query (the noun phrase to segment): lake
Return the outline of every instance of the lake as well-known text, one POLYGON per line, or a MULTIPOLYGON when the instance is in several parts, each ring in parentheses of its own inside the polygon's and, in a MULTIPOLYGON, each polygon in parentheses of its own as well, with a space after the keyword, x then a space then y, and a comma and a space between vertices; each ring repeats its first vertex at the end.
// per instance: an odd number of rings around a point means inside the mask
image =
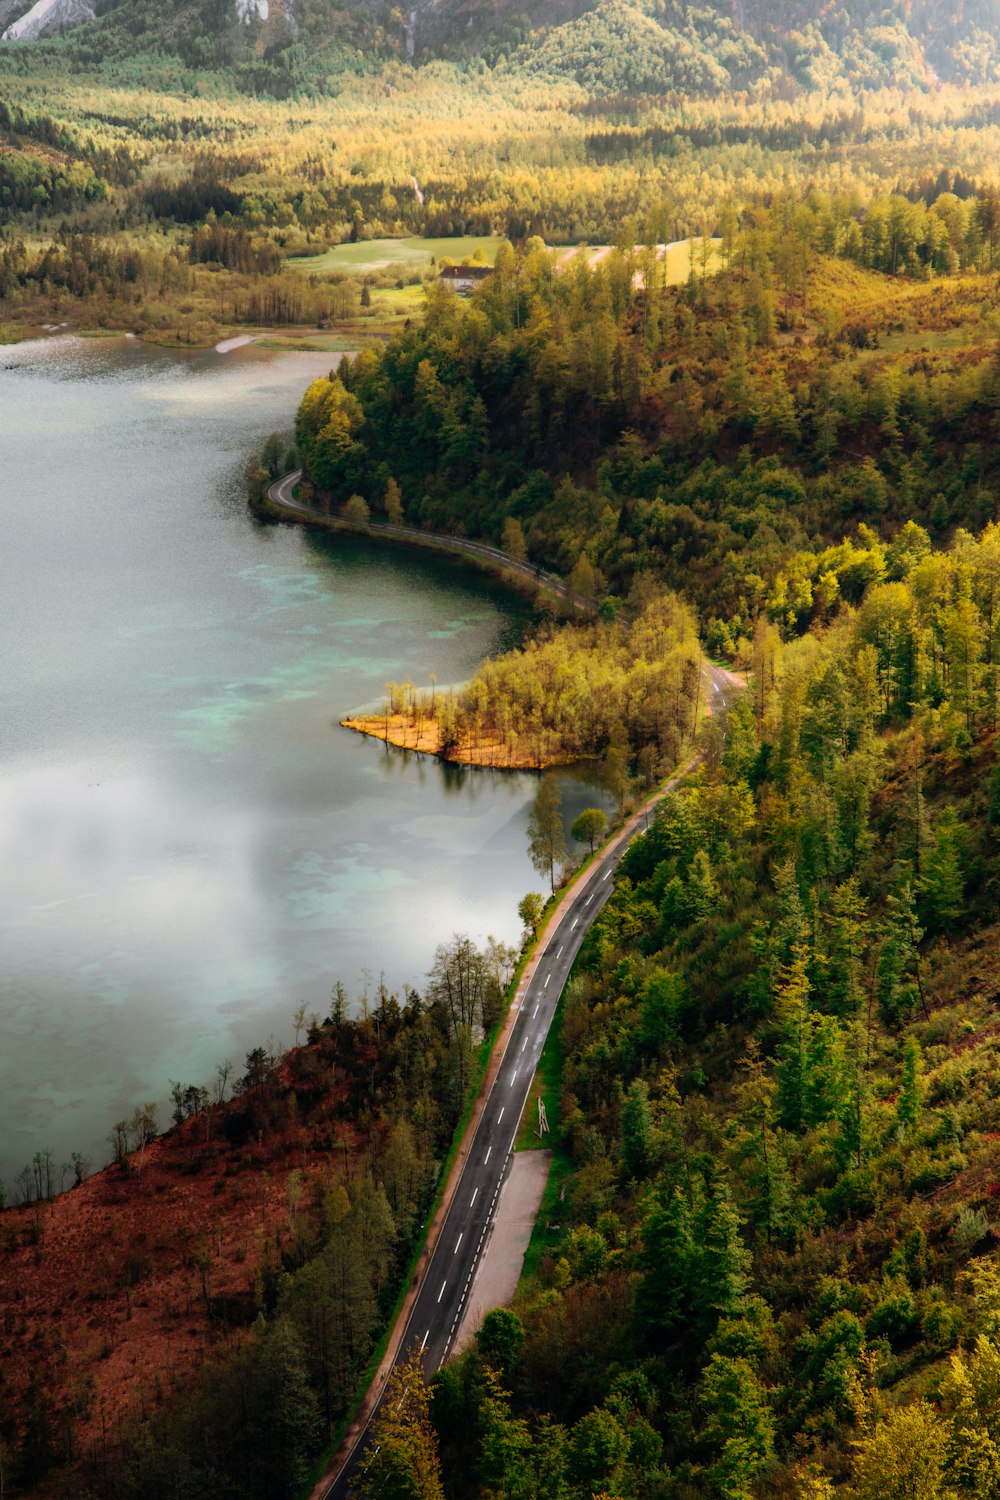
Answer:
MULTIPOLYGON (((462 682, 485 656, 520 640, 526 604, 459 561, 289 526, 259 526, 246 513, 244 477, 249 457, 272 429, 290 434, 296 403, 309 380, 329 367, 331 357, 255 350, 182 354, 126 341, 55 338, 0 350, 0 661, 0 1174, 8 1183, 37 1150, 50 1147, 61 1164, 76 1150, 103 1166, 111 1124, 148 1099, 164 1103, 170 1079, 206 1083, 224 1057, 237 1065, 255 1044, 290 1043, 298 1003, 324 1016, 338 978, 355 998, 379 984, 421 986, 437 945, 456 931, 517 941, 516 901, 541 883, 527 859, 525 829, 536 782, 531 775, 459 769, 389 749, 338 727, 341 716, 379 698, 387 680, 462 682)), ((567 818, 596 798, 582 779, 561 775, 567 818)))

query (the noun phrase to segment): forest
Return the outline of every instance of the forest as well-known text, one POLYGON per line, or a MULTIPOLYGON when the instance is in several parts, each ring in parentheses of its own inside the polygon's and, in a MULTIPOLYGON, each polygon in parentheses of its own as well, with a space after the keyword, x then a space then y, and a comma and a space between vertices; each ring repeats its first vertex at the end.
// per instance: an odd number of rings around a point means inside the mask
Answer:
MULTIPOLYGON (((863 612, 775 648, 696 775, 631 848, 562 1003, 557 1180, 531 1275, 513 1308, 484 1329, 477 1352, 432 1378, 426 1441, 439 1458, 438 1482, 413 1491, 425 1496, 816 1497, 840 1492, 868 1500, 992 1495, 997 1481, 996 1028, 1000 780, 984 657, 970 705, 965 653, 943 650, 945 603, 931 609, 918 565, 889 590, 908 611, 910 636, 891 645, 863 612), (885 690, 885 661, 914 653, 927 665, 905 701, 885 690)), ((941 561, 955 597, 969 602, 983 558, 941 561)), ((391 1432, 373 1467, 380 1476, 402 1466, 391 1432)))
POLYGON ((499 253, 496 274, 465 303, 432 296, 427 321, 310 389, 300 410, 298 441, 320 496, 388 495, 412 523, 523 543, 528 557, 572 577, 584 565, 606 612, 672 587, 699 609, 708 646, 748 670, 749 687, 708 742, 702 766, 625 857, 610 901, 591 932, 561 1009, 555 1177, 514 1312, 493 1315, 475 1352, 436 1375, 412 1412, 418 1444, 386 1419, 378 1429, 368 1491, 455 1497, 817 1497, 840 1492, 865 1500, 993 1495, 998 1482, 995 1101, 1000 779, 996 741, 999 565, 997 313, 992 193, 964 200, 945 190, 928 206, 898 196, 872 202, 860 221, 820 195, 723 218, 720 272, 701 270, 696 246, 686 287, 660 286, 652 253, 625 245, 598 264, 558 272, 540 242, 499 253))
POLYGON ((166 1134, 157 1137, 155 1106, 142 1106, 110 1130, 111 1166, 93 1176, 78 1158, 75 1188, 58 1198, 52 1153, 39 1152, 14 1185, 16 1199, 0 1216, 0 1294, 5 1340, 0 1405, 0 1469, 5 1495, 80 1495, 151 1500, 209 1496, 296 1497, 358 1396, 363 1372, 411 1273, 423 1226, 503 1013, 515 954, 492 939, 483 949, 458 934, 435 954, 423 989, 396 996, 380 985, 354 999, 335 983, 327 1016, 295 1014, 296 1046, 284 1054, 260 1045, 247 1054, 242 1071, 224 1063, 210 1085, 172 1083, 173 1118, 166 1134))
MULTIPOLYGON (((417 1500, 984 1500, 1000 1493, 1000 1173, 996 1170, 1000 903, 1000 229, 998 39, 994 6, 673 3, 452 3, 401 10, 306 0, 241 29, 226 8, 126 0, 63 38, 0 48, 0 338, 20 338, 49 323, 206 344, 236 328, 309 330, 356 354, 306 390, 295 421, 302 496, 323 512, 482 539, 562 577, 594 618, 567 623, 543 615, 523 649, 486 663, 464 690, 390 683, 382 733, 395 721, 498 767, 596 757, 620 812, 675 765, 698 731, 702 650, 746 676, 728 716, 701 729, 701 761, 629 850, 577 963, 546 1051, 553 1166, 515 1305, 488 1317, 473 1349, 426 1382, 411 1363, 379 1423, 361 1493, 417 1500), (441 239, 488 243, 495 272, 466 300, 437 284, 441 239), (330 271, 325 251, 434 236, 434 260, 330 271), (681 285, 658 246, 687 241, 681 285)), ((398 1299, 504 1006, 515 954, 457 939, 438 954, 422 993, 364 995, 352 1020, 341 987, 286 1057, 257 1047, 227 1090, 177 1083, 173 1127, 158 1139, 144 1109, 112 1128, 112 1167, 57 1199, 44 1155, 26 1169, 0 1222, 0 1282, 6 1355, 0 1393, 0 1492, 104 1500, 299 1497, 343 1427, 398 1299), (159 1362, 128 1386, 125 1349, 149 1329, 159 1362), (101 1246, 65 1238, 64 1202, 101 1246)), ((535 809, 531 852, 547 889, 558 884, 556 846, 535 809)), ((544 903, 529 892, 521 911, 533 929, 544 903)), ((264 464, 276 478, 287 434, 264 464)))
MULTIPOLYGON (((343 721, 348 726, 406 748, 418 748, 450 760, 479 765, 539 768, 613 756, 625 769, 634 762, 647 785, 661 772, 673 766, 698 727, 701 665, 695 618, 676 596, 662 594, 635 611, 604 606, 605 618, 593 625, 541 628, 524 648, 485 661, 468 685, 457 691, 418 690, 412 683, 388 685, 384 713, 343 721)), ((582 591, 587 581, 578 569, 573 585, 582 591)))
POLYGON ((839 202, 860 224, 873 200, 895 194, 927 207, 949 190, 964 203, 998 182, 1000 99, 995 82, 996 24, 989 5, 965 5, 961 17, 943 18, 935 7, 858 8, 853 19, 836 6, 810 21, 807 7, 745 7, 744 25, 707 5, 536 5, 527 16, 499 4, 462 7, 462 46, 447 45, 452 4, 420 12, 431 38, 408 58, 400 12, 346 4, 331 17, 322 0, 298 7, 298 39, 282 42, 278 6, 271 31, 243 33, 226 20, 225 10, 124 0, 87 26, 46 41, 0 46, 0 251, 4 256, 2 336, 20 337, 50 322, 203 345, 243 327, 345 327, 357 348, 365 278, 344 281, 300 265, 300 257, 384 237, 506 236, 517 246, 536 235, 551 246, 668 242, 720 232, 728 202, 762 211, 813 191, 839 202))
POLYGON ((762 210, 724 210, 716 274, 706 241, 692 243, 687 285, 663 287, 652 249, 613 250, 592 269, 582 256, 560 268, 538 240, 498 252, 495 275, 467 302, 431 288, 426 319, 381 349, 372 347, 308 390, 296 419, 299 450, 320 502, 342 507, 351 495, 361 495, 376 519, 392 511, 409 524, 503 543, 505 531, 523 539, 528 559, 555 571, 598 599, 626 597, 635 584, 679 590, 699 610, 710 649, 741 660, 762 614, 785 635, 829 622, 844 603, 857 606, 868 583, 901 576, 906 521, 916 522, 938 546, 960 527, 975 531, 994 516, 998 478, 994 418, 997 390, 997 198, 988 190, 967 200, 943 191, 929 208, 899 196, 873 201, 859 223, 844 202, 817 194, 762 210))

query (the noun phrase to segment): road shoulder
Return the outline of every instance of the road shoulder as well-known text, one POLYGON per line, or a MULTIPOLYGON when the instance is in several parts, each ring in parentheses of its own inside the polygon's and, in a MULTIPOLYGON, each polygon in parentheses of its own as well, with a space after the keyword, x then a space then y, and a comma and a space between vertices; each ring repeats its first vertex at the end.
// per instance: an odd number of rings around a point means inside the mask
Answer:
POLYGON ((547 1149, 515 1153, 501 1193, 488 1242, 480 1261, 452 1351, 452 1358, 461 1353, 473 1342, 487 1313, 494 1308, 511 1304, 518 1285, 525 1256, 545 1190, 553 1155, 547 1149))

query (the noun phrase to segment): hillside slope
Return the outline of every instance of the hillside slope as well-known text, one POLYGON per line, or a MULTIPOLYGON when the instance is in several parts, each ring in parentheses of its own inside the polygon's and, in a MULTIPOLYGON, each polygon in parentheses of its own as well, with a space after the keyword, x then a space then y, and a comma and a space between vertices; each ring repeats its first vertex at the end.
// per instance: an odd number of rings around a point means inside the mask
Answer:
POLYGON ((514 74, 571 81, 593 96, 680 93, 705 96, 732 90, 783 94, 811 90, 857 91, 894 87, 931 89, 944 82, 984 84, 1000 77, 1000 7, 995 0, 974 0, 952 7, 893 0, 887 5, 821 5, 815 0, 784 0, 775 6, 759 0, 595 0, 417 0, 403 8, 382 0, 215 0, 203 7, 176 0, 102 0, 96 18, 88 5, 60 0, 3 0, 0 11, 7 43, 57 36, 74 26, 80 60, 144 55, 150 51, 178 55, 190 66, 215 67, 276 61, 291 79, 314 75, 317 61, 352 72, 367 71, 392 58, 426 63, 438 58, 479 58, 491 65, 500 63, 514 74))

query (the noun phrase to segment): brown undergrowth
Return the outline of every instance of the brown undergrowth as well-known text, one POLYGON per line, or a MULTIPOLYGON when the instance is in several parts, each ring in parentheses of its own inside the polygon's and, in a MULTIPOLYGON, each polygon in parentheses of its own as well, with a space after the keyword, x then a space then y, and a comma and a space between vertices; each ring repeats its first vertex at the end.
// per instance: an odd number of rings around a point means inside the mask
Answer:
POLYGON ((292 1117, 266 1141, 234 1146, 220 1125, 243 1101, 218 1109, 210 1140, 204 1115, 190 1119, 147 1145, 140 1171, 134 1152, 128 1177, 115 1164, 54 1199, 7 1210, 0 1219, 0 1317, 4 1331, 3 1387, 9 1409, 31 1408, 33 1392, 43 1391, 50 1420, 58 1427, 72 1421, 74 1445, 84 1450, 108 1441, 130 1416, 145 1416, 178 1389, 209 1354, 245 1336, 258 1311, 257 1283, 268 1268, 278 1266, 294 1235, 294 1201, 336 1169, 292 1117))

